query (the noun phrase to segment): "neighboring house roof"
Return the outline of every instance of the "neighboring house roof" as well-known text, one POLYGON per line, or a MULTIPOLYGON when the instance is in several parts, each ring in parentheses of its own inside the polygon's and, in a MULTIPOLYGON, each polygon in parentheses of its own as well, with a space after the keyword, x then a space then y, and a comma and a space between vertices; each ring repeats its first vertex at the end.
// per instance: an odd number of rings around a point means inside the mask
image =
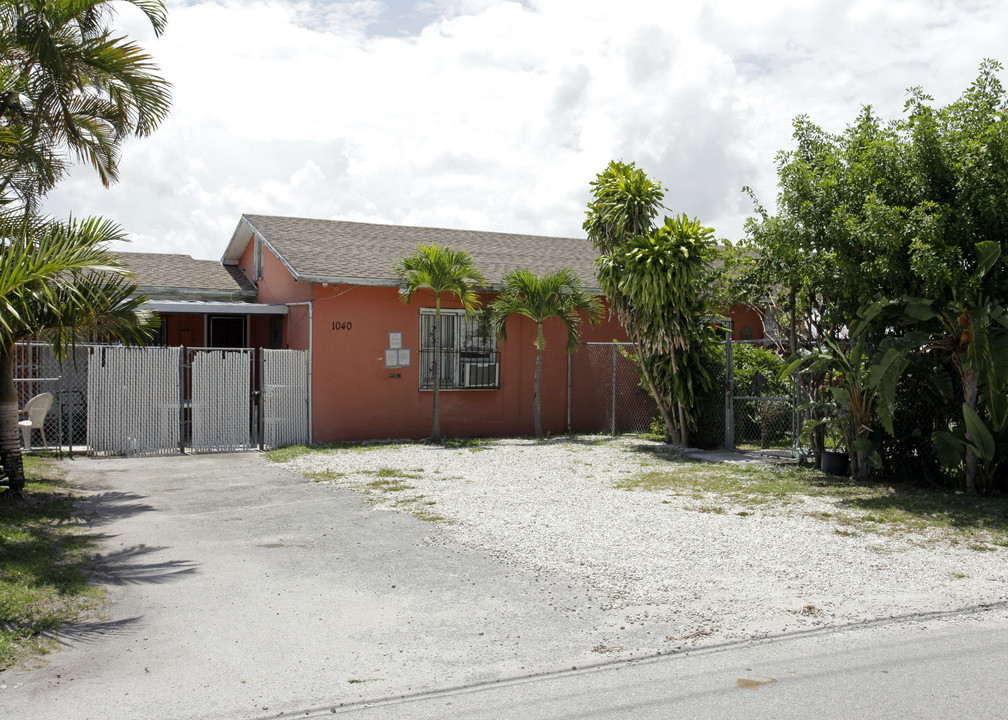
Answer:
POLYGON ((180 254, 140 253, 117 253, 136 278, 138 286, 137 292, 154 300, 194 300, 242 302, 254 301, 256 297, 256 287, 237 267, 222 265, 219 261, 197 260, 189 256, 180 254))
POLYGON ((258 238, 286 266, 296 280, 342 284, 398 286, 393 268, 399 260, 415 251, 419 245, 437 244, 467 251, 486 276, 491 286, 500 286, 503 276, 512 269, 523 268, 542 274, 569 266, 579 277, 586 288, 598 291, 593 266, 597 251, 587 239, 388 225, 315 219, 245 214, 242 218, 221 260, 226 265, 236 264, 251 239, 258 238))

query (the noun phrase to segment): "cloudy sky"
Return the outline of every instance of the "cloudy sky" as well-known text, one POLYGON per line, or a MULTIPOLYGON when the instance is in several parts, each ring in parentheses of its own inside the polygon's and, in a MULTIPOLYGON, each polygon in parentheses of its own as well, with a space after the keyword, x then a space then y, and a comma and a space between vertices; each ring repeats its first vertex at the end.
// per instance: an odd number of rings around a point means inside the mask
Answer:
POLYGON ((612 159, 632 160, 667 187, 666 204, 672 213, 685 212, 714 227, 719 238, 738 239, 752 206, 740 189, 748 184, 771 209, 776 195, 775 153, 790 146, 792 119, 803 113, 830 131, 840 131, 868 103, 885 118, 900 115, 909 86, 921 86, 943 105, 967 88, 985 56, 1008 62, 1008 4, 998 0, 723 0, 168 0, 169 28, 158 40, 135 8, 121 4, 118 25, 150 51, 173 86, 173 115, 153 136, 124 146, 120 184, 106 190, 87 168, 79 168, 50 195, 45 208, 53 216, 100 214, 117 220, 133 237, 132 250, 187 253, 199 258, 219 259, 242 213, 275 214, 401 224, 580 237, 590 180, 612 159))

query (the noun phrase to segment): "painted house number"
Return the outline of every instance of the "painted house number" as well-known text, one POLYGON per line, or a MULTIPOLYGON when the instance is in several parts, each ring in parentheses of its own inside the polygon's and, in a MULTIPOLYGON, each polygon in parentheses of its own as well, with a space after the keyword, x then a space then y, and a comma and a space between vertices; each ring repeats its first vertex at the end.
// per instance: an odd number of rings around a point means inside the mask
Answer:
POLYGON ((344 330, 348 331, 352 330, 352 321, 332 321, 332 330, 336 331, 339 330, 344 330))

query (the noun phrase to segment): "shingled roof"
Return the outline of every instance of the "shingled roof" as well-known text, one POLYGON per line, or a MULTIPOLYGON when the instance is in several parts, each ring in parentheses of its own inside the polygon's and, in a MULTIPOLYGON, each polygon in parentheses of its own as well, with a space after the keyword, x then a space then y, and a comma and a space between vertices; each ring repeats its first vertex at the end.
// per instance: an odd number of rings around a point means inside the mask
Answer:
POLYGON ((256 288, 236 266, 226 266, 217 261, 197 260, 187 255, 179 254, 139 253, 124 252, 117 253, 136 278, 139 293, 154 299, 191 299, 229 301, 253 301, 256 297, 256 288))
POLYGON ((400 259, 414 252, 419 245, 437 244, 467 251, 486 276, 491 286, 500 286, 503 276, 512 269, 525 268, 541 274, 568 266, 580 277, 586 288, 598 290, 592 265, 598 253, 587 239, 375 224, 315 219, 245 214, 242 218, 222 259, 225 265, 235 264, 250 240, 257 236, 283 262, 297 280, 343 284, 398 286, 393 267, 400 259))

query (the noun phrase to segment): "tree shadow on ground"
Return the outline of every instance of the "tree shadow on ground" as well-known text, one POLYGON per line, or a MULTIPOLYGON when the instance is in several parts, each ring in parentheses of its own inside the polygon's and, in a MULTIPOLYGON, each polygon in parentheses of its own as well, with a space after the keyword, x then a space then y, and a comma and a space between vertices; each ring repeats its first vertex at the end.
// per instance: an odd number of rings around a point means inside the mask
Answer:
POLYGON ((864 493, 851 495, 840 500, 839 507, 859 513, 865 513, 865 517, 883 522, 900 515, 918 519, 930 525, 946 526, 961 531, 980 531, 996 533, 1008 539, 1008 496, 985 497, 969 494, 957 494, 953 492, 918 488, 907 485, 879 486, 853 486, 863 488, 864 493))
POLYGON ((112 636, 124 634, 140 621, 141 617, 131 617, 113 621, 101 620, 86 620, 62 626, 59 631, 53 638, 59 645, 66 647, 77 644, 89 644, 103 641, 112 636))
POLYGON ((119 520, 155 510, 153 506, 143 501, 147 498, 141 495, 129 492, 113 491, 105 491, 85 496, 77 499, 79 513, 84 516, 89 526, 100 526, 119 520))
POLYGON ((187 560, 164 560, 144 561, 152 556, 168 549, 160 546, 147 546, 143 544, 95 556, 91 577, 100 583, 114 585, 161 584, 178 580, 197 573, 197 563, 187 560))

